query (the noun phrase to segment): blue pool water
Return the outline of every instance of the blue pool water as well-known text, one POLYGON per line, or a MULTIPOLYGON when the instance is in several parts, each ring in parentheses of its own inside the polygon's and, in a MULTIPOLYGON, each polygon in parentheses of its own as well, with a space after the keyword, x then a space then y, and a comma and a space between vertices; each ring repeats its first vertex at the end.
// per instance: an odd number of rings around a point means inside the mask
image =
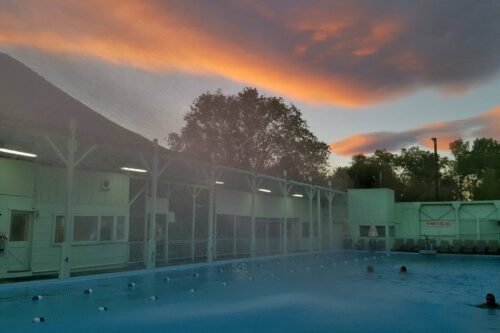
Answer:
POLYGON ((246 260, 204 265, 177 266, 148 272, 132 272, 93 277, 77 278, 67 282, 49 281, 0 285, 0 332, 278 332, 498 332, 500 325, 500 310, 480 309, 472 305, 483 302, 486 292, 494 292, 500 300, 500 257, 492 257, 439 255, 434 257, 411 254, 397 254, 357 252, 328 252, 319 254, 297 255, 250 261, 246 260), (42 315, 47 321, 33 324, 32 318, 42 315), (409 274, 397 273, 401 265, 408 266, 409 274), (374 265, 375 274, 366 273, 367 264, 374 265), (33 295, 43 295, 40 301, 32 301, 33 295), (94 291, 90 296, 83 293, 88 287, 94 291), (107 307, 108 311, 97 311, 100 306, 107 307), (127 285, 132 282, 136 284, 132 289, 127 285))

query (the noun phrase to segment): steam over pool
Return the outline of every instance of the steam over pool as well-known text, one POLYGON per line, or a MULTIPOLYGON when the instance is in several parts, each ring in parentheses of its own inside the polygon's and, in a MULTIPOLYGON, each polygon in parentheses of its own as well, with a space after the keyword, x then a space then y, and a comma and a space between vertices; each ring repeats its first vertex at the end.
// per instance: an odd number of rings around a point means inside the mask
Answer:
POLYGON ((234 261, 209 265, 178 266, 147 272, 133 272, 94 277, 77 278, 67 282, 51 281, 10 284, 0 286, 0 330, 7 332, 187 332, 418 332, 427 331, 460 332, 492 331, 500 326, 500 311, 481 309, 472 306, 482 302, 487 291, 500 295, 500 258, 444 255, 432 256, 359 252, 329 252, 318 254, 305 254, 267 259, 234 261), (372 274, 366 273, 366 265, 372 265, 376 271, 372 274), (408 273, 398 273, 401 265, 408 267, 408 273), (34 295, 43 296, 40 300, 32 301, 34 295), (46 321, 32 322, 37 317, 46 321))

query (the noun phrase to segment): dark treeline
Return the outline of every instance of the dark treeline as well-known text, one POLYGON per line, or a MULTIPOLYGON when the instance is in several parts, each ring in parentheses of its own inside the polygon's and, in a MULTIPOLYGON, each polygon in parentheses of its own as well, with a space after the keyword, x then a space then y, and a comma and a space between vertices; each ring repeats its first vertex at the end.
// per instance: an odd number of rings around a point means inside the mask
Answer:
MULTIPOLYGON (((383 187, 395 190, 397 201, 435 201, 434 181, 434 153, 417 147, 403 148, 399 154, 391 153, 385 150, 376 150, 373 155, 367 156, 361 154, 353 156, 350 166, 337 168, 332 174, 332 183, 334 187, 342 189, 353 188, 374 188, 383 187)), ((489 138, 475 139, 472 143, 456 140, 450 144, 451 158, 438 156, 439 175, 439 200, 487 200, 500 199, 500 142, 489 138)))

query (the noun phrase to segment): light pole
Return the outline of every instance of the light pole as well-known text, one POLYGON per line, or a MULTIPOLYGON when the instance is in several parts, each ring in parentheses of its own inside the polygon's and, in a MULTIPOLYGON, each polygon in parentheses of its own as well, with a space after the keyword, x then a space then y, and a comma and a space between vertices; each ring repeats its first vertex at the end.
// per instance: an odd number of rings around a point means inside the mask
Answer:
POLYGON ((437 148, 437 139, 438 138, 434 137, 430 139, 433 141, 434 149, 434 171, 435 191, 435 200, 438 201, 439 199, 438 185, 439 179, 438 161, 437 148))
POLYGON ((382 163, 379 159, 379 188, 382 188, 382 163))

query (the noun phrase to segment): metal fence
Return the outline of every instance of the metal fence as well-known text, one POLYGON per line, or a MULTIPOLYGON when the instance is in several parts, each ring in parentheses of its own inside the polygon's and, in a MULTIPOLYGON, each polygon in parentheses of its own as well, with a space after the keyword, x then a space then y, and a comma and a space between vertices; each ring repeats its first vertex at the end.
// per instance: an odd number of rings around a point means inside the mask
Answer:
POLYGON ((469 233, 451 234, 431 236, 423 236, 418 239, 410 238, 406 239, 396 238, 391 250, 398 251, 414 252, 426 249, 434 249, 439 252, 448 253, 481 254, 500 254, 500 233, 496 232, 490 232, 488 233, 469 233))
MULTIPOLYGON (((193 241, 191 240, 169 240, 168 245, 168 249, 165 249, 166 241, 157 241, 155 255, 156 265, 165 265, 172 262, 183 262, 207 260, 207 239, 197 239, 193 241)), ((214 259, 219 260, 230 258, 251 257, 251 238, 245 237, 239 237, 237 238, 222 238, 214 240, 214 249, 215 247, 214 259)), ((283 239, 280 237, 256 238, 255 252, 256 256, 263 256, 274 255, 283 253, 283 239)), ((146 248, 146 241, 129 242, 129 264, 141 264, 145 262, 146 248)), ((308 243, 312 240, 305 239, 301 246, 295 245, 291 241, 289 244, 288 252, 294 252, 309 251, 308 243)), ((332 249, 326 242, 321 250, 332 249)), ((312 250, 319 250, 317 244, 312 250)))
POLYGON ((133 264, 137 263, 141 263, 144 262, 145 258, 145 242, 140 241, 142 242, 129 242, 129 263, 133 264))

